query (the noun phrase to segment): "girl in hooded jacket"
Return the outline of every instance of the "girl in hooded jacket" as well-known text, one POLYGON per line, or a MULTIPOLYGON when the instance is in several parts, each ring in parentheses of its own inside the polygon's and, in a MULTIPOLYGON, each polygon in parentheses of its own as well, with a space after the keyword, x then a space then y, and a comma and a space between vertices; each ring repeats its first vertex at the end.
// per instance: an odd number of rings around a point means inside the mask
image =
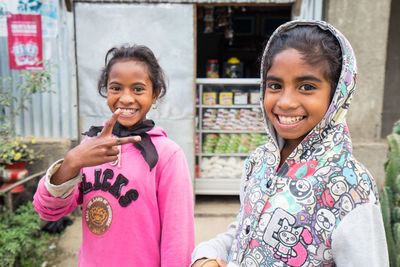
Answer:
POLYGON ((190 255, 194 246, 194 222, 192 185, 186 160, 182 149, 167 136, 163 129, 155 126, 153 121, 145 118, 149 110, 166 91, 166 85, 163 72, 151 50, 144 46, 135 45, 115 47, 106 52, 105 63, 98 84, 98 92, 107 99, 107 103, 113 115, 103 127, 91 127, 87 133, 89 137, 66 154, 65 158, 54 163, 39 183, 33 204, 42 218, 49 221, 54 221, 72 212, 77 205, 82 205, 82 226, 83 230, 82 243, 79 255, 79 266, 118 266, 147 266, 151 267, 166 266, 176 267, 190 265, 190 255))
POLYGON ((356 61, 350 44, 340 32, 328 23, 320 21, 292 21, 280 26, 270 38, 263 53, 261 67, 261 104, 264 114, 268 139, 266 144, 256 149, 246 160, 240 190, 240 210, 236 220, 228 227, 228 231, 211 240, 199 244, 192 254, 192 266, 238 266, 388 266, 387 248, 376 183, 366 168, 354 158, 349 131, 345 119, 356 84, 356 61))

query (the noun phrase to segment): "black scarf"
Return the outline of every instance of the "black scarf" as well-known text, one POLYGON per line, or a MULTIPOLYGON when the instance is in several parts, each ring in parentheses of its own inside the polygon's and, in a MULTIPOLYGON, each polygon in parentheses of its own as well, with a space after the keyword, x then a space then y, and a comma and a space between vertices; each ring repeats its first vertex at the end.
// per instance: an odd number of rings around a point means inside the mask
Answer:
MULTIPOLYGON (((134 147, 138 149, 149 166, 151 171, 153 167, 157 164, 158 160, 158 154, 156 148, 152 142, 150 136, 146 133, 150 130, 155 126, 154 120, 146 120, 136 125, 132 128, 128 128, 122 125, 117 121, 114 126, 112 132, 116 136, 120 137, 137 136, 137 135, 141 136, 141 141, 133 143, 134 147)), ((89 130, 82 134, 90 137, 97 136, 98 133, 102 131, 103 126, 91 126, 89 130)))

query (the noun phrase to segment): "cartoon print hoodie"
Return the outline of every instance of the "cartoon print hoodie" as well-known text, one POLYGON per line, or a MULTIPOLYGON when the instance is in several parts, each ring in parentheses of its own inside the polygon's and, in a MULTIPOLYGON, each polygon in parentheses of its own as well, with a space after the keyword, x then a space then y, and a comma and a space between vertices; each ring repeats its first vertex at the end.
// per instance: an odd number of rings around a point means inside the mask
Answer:
POLYGON ((41 180, 34 198, 34 206, 42 218, 49 221, 54 221, 72 212, 77 205, 82 205, 82 226, 83 232, 82 243, 79 255, 79 266, 118 266, 188 266, 190 262, 190 255, 194 246, 194 227, 193 198, 191 181, 186 159, 183 152, 179 146, 167 137, 166 133, 160 127, 155 127, 148 132, 159 156, 156 166, 151 170, 138 149, 131 144, 122 144, 119 164, 106 163, 101 165, 81 169, 82 177, 70 180, 59 186, 49 184, 51 174, 55 173, 62 162, 56 162, 41 180))
MULTIPOLYGON (((266 75, 265 70, 261 69, 261 106, 264 112, 268 141, 265 145, 258 148, 249 156, 245 163, 245 169, 242 179, 240 195, 241 208, 236 220, 228 227, 228 231, 211 240, 198 245, 192 255, 192 262, 203 257, 212 258, 219 256, 228 261, 228 266, 384 266, 388 266, 388 255, 376 184, 367 169, 356 160, 352 154, 352 145, 345 118, 356 85, 356 61, 350 44, 340 32, 325 22, 291 21, 279 27, 271 37, 271 41, 277 33, 299 25, 317 25, 324 30, 329 30, 337 39, 342 49, 342 70, 333 99, 324 117, 289 156, 279 169, 280 154, 284 141, 277 133, 265 113, 263 102, 263 81, 266 75)), ((264 52, 263 61, 269 47, 268 43, 264 52)))

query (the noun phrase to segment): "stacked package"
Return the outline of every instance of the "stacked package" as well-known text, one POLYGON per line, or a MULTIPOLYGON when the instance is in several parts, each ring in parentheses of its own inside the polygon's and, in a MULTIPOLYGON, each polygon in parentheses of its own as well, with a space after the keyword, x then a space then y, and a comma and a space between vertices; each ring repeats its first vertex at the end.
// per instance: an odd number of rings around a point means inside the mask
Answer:
POLYGON ((203 142, 203 153, 214 153, 215 149, 216 146, 219 138, 218 134, 207 134, 204 139, 203 142))
POLYGON ((203 129, 208 130, 235 130, 256 131, 260 131, 264 129, 263 119, 261 111, 259 108, 249 109, 210 109, 205 109, 203 116, 203 129))
POLYGON ((240 178, 241 176, 243 164, 243 160, 237 157, 226 157, 222 158, 218 157, 211 157, 209 158, 203 158, 200 169, 200 177, 205 178, 240 178))
POLYGON ((218 153, 222 154, 227 153, 248 153, 252 151, 259 146, 266 142, 266 136, 258 133, 234 134, 222 134, 205 134, 203 142, 203 153, 218 153))

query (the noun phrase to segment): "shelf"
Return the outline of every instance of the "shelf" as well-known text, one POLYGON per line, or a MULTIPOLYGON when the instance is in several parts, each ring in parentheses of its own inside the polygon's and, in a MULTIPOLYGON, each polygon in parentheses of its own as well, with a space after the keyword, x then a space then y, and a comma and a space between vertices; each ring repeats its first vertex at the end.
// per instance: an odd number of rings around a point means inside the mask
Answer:
POLYGON ((202 129, 201 132, 202 133, 250 133, 248 134, 255 133, 266 133, 265 130, 252 130, 254 131, 248 130, 222 130, 214 129, 206 130, 202 129))
POLYGON ((241 178, 195 178, 195 194, 200 195, 239 195, 240 190, 240 186, 241 178))
POLYGON ((232 156, 235 157, 246 157, 250 154, 248 153, 196 153, 196 156, 207 157, 217 156, 226 157, 232 156))
MULTIPOLYGON (((197 115, 196 120, 198 127, 195 132, 198 136, 198 147, 200 152, 195 154, 197 167, 201 168, 203 163, 207 162, 211 157, 219 157, 228 163, 228 157, 234 157, 235 162, 243 161, 245 157, 248 157, 249 153, 203 153, 202 151, 204 134, 212 133, 221 134, 250 134, 254 133, 261 134, 266 134, 264 128, 259 127, 258 120, 252 126, 253 129, 239 128, 243 130, 227 129, 203 129, 204 121, 203 114, 206 109, 214 109, 213 112, 217 109, 224 109, 224 111, 228 111, 230 109, 235 109, 235 113, 241 109, 245 112, 254 112, 261 113, 261 107, 259 103, 255 104, 205 105, 204 106, 200 100, 200 103, 196 104, 196 111, 197 115)), ((194 183, 194 191, 196 195, 238 195, 240 190, 240 177, 236 178, 229 178, 195 178, 194 183)), ((229 91, 240 88, 242 90, 249 90, 249 92, 255 88, 259 88, 260 80, 259 78, 242 78, 238 79, 226 78, 219 79, 205 78, 198 78, 196 81, 196 86, 197 94, 201 100, 202 98, 204 90, 210 87, 215 87, 221 90, 229 91)), ((229 177, 229 173, 225 175, 229 177)), ((240 171, 236 173, 239 175, 240 171)), ((236 165, 236 163, 231 163, 236 165)))
POLYGON ((197 78, 196 81, 197 84, 207 84, 222 85, 220 84, 227 85, 257 85, 259 84, 261 80, 258 78, 237 78, 239 79, 231 78, 216 78, 218 79, 210 78, 197 78))
POLYGON ((237 105, 206 105, 200 104, 202 105, 197 104, 196 106, 198 109, 201 105, 202 108, 222 108, 220 109, 226 108, 224 109, 228 108, 230 109, 237 108, 260 108, 260 106, 259 104, 255 104, 237 105))

